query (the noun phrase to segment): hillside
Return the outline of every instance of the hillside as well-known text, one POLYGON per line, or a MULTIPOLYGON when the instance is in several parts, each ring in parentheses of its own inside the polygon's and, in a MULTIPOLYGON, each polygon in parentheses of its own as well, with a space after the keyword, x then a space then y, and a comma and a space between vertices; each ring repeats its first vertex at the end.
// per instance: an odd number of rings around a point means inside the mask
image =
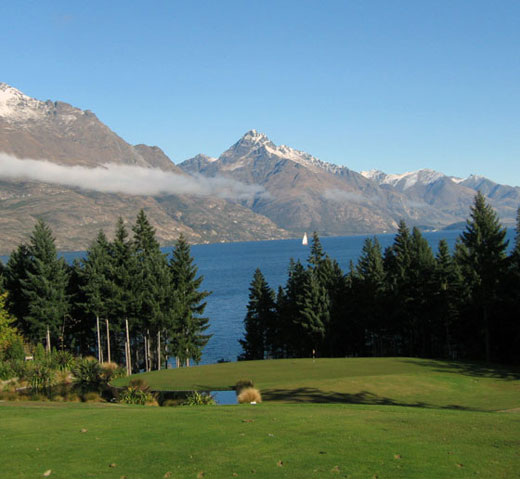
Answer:
MULTIPOLYGON (((2 229, 0 240, 0 253, 7 254, 19 243, 27 240, 37 218, 42 218, 50 224, 56 237, 58 248, 62 250, 85 250, 101 228, 110 236, 119 216, 132 225, 138 211, 143 207, 157 231, 157 236, 162 245, 172 245, 181 232, 192 242, 199 243, 226 241, 271 239, 288 237, 288 233, 263 216, 254 213, 248 208, 220 197, 206 194, 123 194, 118 191, 100 191, 96 175, 90 181, 87 177, 80 188, 67 185, 68 168, 85 167, 92 171, 106 169, 108 164, 165 171, 181 185, 190 179, 156 146, 139 145, 131 146, 105 125, 90 111, 84 111, 62 102, 40 101, 30 97, 4 83, 0 83, 0 222, 2 229), (9 177, 12 159, 43 160, 24 169, 22 177, 9 177), (51 181, 34 181, 35 175, 46 173, 49 163, 63 166, 58 175, 47 174, 51 181)), ((115 176, 112 183, 117 184, 119 180, 115 176)))

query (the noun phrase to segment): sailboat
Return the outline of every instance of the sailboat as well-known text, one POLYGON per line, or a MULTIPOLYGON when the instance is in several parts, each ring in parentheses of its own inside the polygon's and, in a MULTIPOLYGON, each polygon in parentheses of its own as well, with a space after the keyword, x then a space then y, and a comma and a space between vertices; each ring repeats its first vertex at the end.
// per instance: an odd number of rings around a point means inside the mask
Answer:
POLYGON ((306 232, 305 232, 302 239, 302 245, 308 245, 308 238, 306 232))

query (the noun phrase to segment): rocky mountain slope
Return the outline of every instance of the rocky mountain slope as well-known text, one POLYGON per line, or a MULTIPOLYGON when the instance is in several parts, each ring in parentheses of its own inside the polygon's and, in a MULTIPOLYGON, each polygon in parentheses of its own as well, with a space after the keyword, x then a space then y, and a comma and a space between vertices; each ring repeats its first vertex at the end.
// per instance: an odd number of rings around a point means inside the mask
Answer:
MULTIPOLYGON (((40 217, 49 222, 55 234, 59 248, 65 250, 84 250, 101 228, 111 235, 119 215, 131 225, 139 209, 144 208, 156 230, 161 244, 173 244, 181 232, 195 243, 283 238, 290 234, 266 218, 237 203, 221 198, 187 194, 179 195, 169 194, 149 196, 97 192, 95 181, 83 188, 66 186, 61 178, 56 178, 56 183, 43 183, 26 179, 7 178, 0 175, 0 223, 2 227, 0 238, 0 253, 9 253, 19 242, 27 240, 36 218, 40 217)), ((67 166, 104 167, 107 163, 160 169, 170 173, 186 176, 157 146, 130 145, 113 132, 92 113, 61 102, 41 101, 29 97, 4 83, 0 83, 0 168, 10 157, 40 159, 67 166)))
MULTIPOLYGON (((209 176, 227 176, 245 183, 261 185, 269 192, 269 196, 242 203, 254 211, 266 216, 279 225, 298 233, 315 229, 323 234, 335 235, 357 233, 374 233, 394 230, 399 220, 404 218, 410 225, 417 225, 427 229, 439 229, 466 219, 476 191, 467 181, 458 181, 434 170, 423 170, 402 175, 390 175, 376 171, 357 173, 344 166, 338 166, 320 160, 307 153, 283 145, 277 146, 264 134, 251 130, 217 159, 211 159, 201 154, 178 165, 187 173, 209 176)), ((512 188, 507 204, 503 197, 505 190, 499 195, 487 195, 507 224, 513 222, 518 204, 512 188)))
POLYGON ((37 217, 42 217, 52 225, 60 250, 85 249, 101 228, 111 235, 119 215, 132 224, 139 209, 144 208, 154 226, 161 244, 172 244, 182 231, 193 243, 284 238, 315 230, 324 235, 393 232, 399 220, 428 229, 439 229, 466 220, 476 191, 482 191, 507 225, 513 225, 520 202, 520 188, 500 185, 478 175, 459 180, 428 169, 397 175, 390 175, 380 171, 356 172, 346 167, 325 162, 305 152, 283 145, 277 146, 264 134, 252 129, 216 159, 201 154, 176 166, 158 146, 129 145, 99 120, 92 112, 81 110, 65 103, 36 100, 5 84, 0 82, 0 225, 0 253, 7 253, 28 236, 37 217), (140 181, 154 183, 159 176, 161 186, 156 188, 134 188, 140 181), (53 176, 49 175, 48 164, 58 168, 62 168, 53 176), (120 167, 125 170, 122 177, 117 176, 120 167), (35 169, 48 174, 37 176, 35 169), (18 169, 13 173, 13 160, 18 169), (69 178, 74 170, 74 182, 69 178), (107 175, 111 186, 106 185, 107 175))

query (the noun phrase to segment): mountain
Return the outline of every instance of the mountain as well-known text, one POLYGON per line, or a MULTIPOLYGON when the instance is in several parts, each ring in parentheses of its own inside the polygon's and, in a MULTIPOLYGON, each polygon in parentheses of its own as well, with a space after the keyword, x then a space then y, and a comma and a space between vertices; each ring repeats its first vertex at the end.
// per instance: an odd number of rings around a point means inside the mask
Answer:
MULTIPOLYGON (((2 227, 0 238, 0 253, 8 253, 22 241, 26 241, 37 218, 41 217, 50 224, 56 236, 58 247, 63 250, 84 250, 95 237, 100 228, 111 235, 119 215, 130 224, 134 222, 137 212, 143 207, 154 226, 161 245, 173 244, 182 231, 192 243, 281 238, 288 237, 289 233, 246 207, 222 198, 192 195, 156 195, 152 196, 99 192, 93 182, 90 189, 67 186, 61 178, 56 178, 56 183, 6 178, 0 176, 0 220, 2 227)), ((89 110, 84 111, 62 102, 39 101, 4 83, 0 83, 0 164, 7 161, 4 154, 21 159, 38 159, 65 166, 80 166, 90 168, 105 168, 106 163, 157 169, 189 179, 187 175, 179 169, 158 146, 130 145, 107 127, 89 110)))
POLYGON ((178 165, 187 173, 208 176, 227 176, 245 183, 262 185, 270 196, 243 203, 254 211, 268 217, 278 225, 298 233, 315 229, 323 234, 336 235, 358 233, 375 233, 395 230, 399 220, 404 219, 411 225, 417 225, 429 229, 441 228, 466 218, 475 193, 472 189, 456 183, 441 173, 428 170, 402 175, 388 175, 377 171, 358 173, 346 167, 325 162, 309 154, 284 145, 276 146, 266 135, 255 130, 251 130, 215 160, 199 155, 178 165))
POLYGON ((440 211, 443 211, 462 218, 457 223, 464 220, 467 216, 476 192, 479 191, 485 195, 488 201, 496 210, 504 224, 510 226, 514 224, 517 209, 520 205, 520 187, 501 185, 481 176, 472 175, 465 179, 450 177, 442 173, 429 169, 422 169, 417 171, 400 174, 387 174, 378 170, 363 171, 361 174, 384 188, 389 188, 404 194, 409 201, 422 202, 440 211))

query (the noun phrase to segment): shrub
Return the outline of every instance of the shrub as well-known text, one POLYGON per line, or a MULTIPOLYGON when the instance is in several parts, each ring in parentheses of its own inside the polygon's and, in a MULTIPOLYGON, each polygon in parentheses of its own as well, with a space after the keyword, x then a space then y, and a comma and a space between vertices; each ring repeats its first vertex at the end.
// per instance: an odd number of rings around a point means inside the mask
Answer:
POLYGON ((144 405, 148 403, 152 403, 154 400, 152 393, 142 390, 132 386, 128 386, 125 390, 121 391, 119 395, 119 402, 121 403, 139 405, 144 405))
POLYGON ((10 363, 6 361, 2 361, 4 362, 0 362, 0 380, 7 380, 16 377, 16 374, 12 367, 10 363))
POLYGON ((27 378, 32 388, 38 390, 46 389, 50 387, 54 384, 54 373, 45 362, 37 362, 32 364, 27 369, 27 378))
POLYGON ((102 377, 104 381, 109 382, 115 379, 126 376, 126 369, 118 366, 115 362, 105 362, 101 364, 102 372, 102 377))
POLYGON ((54 350, 51 359, 53 368, 60 370, 60 371, 69 370, 69 371, 73 369, 75 365, 75 358, 70 352, 66 351, 58 351, 54 350))
POLYGON ((217 404, 214 398, 211 394, 206 393, 202 393, 195 391, 189 394, 184 402, 182 402, 182 405, 190 406, 213 405, 217 404))
POLYGON ((157 404, 156 400, 154 396, 149 390, 150 389, 147 383, 143 379, 139 378, 133 378, 130 382, 127 388, 120 392, 119 397, 119 402, 127 404, 143 405, 150 404, 157 404))
POLYGON ((11 340, 5 347, 3 352, 4 360, 8 361, 13 360, 25 360, 25 353, 23 340, 21 336, 15 335, 11 340))
POLYGON ((261 394, 260 394, 259 390, 255 388, 250 387, 242 390, 238 395, 237 399, 239 403, 249 403, 254 402, 258 403, 262 402, 261 394))
POLYGON ((237 395, 241 393, 241 391, 247 388, 253 388, 254 384, 252 380, 248 379, 240 379, 235 385, 235 390, 237 394, 237 395))
POLYGON ((10 366, 13 370, 15 375, 14 377, 16 377, 20 380, 28 379, 28 371, 30 367, 29 364, 33 364, 22 360, 15 360, 10 362, 10 366))
POLYGON ((97 360, 88 358, 84 358, 76 363, 73 369, 73 373, 77 382, 83 383, 94 384, 98 384, 102 382, 102 369, 100 365, 97 360))

